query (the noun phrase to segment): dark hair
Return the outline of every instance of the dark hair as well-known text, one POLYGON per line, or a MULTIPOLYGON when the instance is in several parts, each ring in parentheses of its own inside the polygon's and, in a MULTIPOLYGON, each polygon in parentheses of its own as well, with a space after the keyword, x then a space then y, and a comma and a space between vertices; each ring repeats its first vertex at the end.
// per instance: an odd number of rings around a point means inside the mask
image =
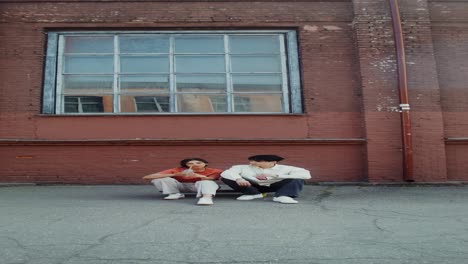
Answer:
POLYGON ((284 160, 284 158, 276 155, 253 155, 255 156, 248 157, 248 160, 260 162, 261 161, 265 161, 269 162, 274 161, 280 162, 278 161, 284 160))
POLYGON ((200 161, 204 163, 208 164, 208 161, 205 160, 200 158, 187 158, 180 161, 180 166, 186 168, 190 168, 187 165, 187 163, 193 160, 200 161))

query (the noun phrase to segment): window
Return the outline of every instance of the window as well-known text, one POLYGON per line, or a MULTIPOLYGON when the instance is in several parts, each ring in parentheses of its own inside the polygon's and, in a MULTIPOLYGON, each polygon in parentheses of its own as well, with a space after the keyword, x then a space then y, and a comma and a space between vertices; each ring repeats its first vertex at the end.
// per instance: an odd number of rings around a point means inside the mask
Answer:
POLYGON ((156 96, 152 97, 146 96, 136 96, 134 97, 135 103, 135 108, 136 112, 168 112, 169 110, 169 97, 167 96, 156 96))
POLYGON ((76 96, 66 96, 64 97, 65 105, 64 112, 67 113, 91 113, 102 112, 104 111, 102 97, 88 96, 74 97, 76 96))
POLYGON ((181 31, 179 32, 75 32, 49 33, 45 76, 43 112, 50 114, 123 114, 134 113, 138 114, 203 113, 301 113, 301 104, 296 36, 294 31, 181 31))

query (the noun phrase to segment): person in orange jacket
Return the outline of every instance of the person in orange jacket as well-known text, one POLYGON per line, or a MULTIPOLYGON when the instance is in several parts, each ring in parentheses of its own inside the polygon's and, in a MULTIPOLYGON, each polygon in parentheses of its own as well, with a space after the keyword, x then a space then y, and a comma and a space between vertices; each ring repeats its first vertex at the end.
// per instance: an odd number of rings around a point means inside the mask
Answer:
POLYGON ((222 170, 212 168, 208 167, 208 161, 200 158, 187 158, 180 161, 180 167, 169 169, 144 176, 143 179, 150 180, 157 190, 168 195, 163 199, 168 200, 176 200, 186 197, 182 192, 195 192, 197 193, 196 197, 200 198, 197 203, 199 205, 213 205, 213 198, 219 188, 218 184, 215 181, 219 179, 222 170))

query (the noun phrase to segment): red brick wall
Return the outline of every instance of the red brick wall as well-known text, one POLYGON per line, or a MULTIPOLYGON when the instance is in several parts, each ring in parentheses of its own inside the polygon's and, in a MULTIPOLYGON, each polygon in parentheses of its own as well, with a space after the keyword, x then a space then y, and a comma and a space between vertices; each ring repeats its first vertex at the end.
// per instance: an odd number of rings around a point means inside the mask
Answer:
MULTIPOLYGON (((36 3, 0 2, 2 40, 0 47, 2 53, 1 64, 2 93, 0 138, 55 140, 120 139, 151 138, 164 139, 178 138, 193 139, 211 138, 252 139, 363 138, 358 67, 352 29, 352 4, 348 1, 301 2, 281 1, 227 1, 175 1, 170 3, 155 1, 75 1, 64 3, 57 1, 43 1, 36 3), (102 29, 146 29, 153 30, 174 28, 191 29, 274 29, 297 28, 301 58, 305 114, 289 116, 274 115, 264 116, 243 116, 235 115, 213 116, 96 116, 76 117, 40 116, 40 104, 44 48, 47 30, 102 29)), ((222 167, 245 161, 245 157, 256 153, 273 152, 286 156, 290 162, 312 169, 320 181, 360 181, 365 179, 364 161, 365 157, 361 145, 341 145, 324 146, 320 145, 269 147, 252 145, 224 147, 144 146, 9 146, 3 145, 2 162, 8 170, 2 172, 2 181, 64 182, 109 183, 138 182, 141 174, 171 166, 185 156, 204 156, 222 167), (132 159, 145 160, 137 163, 124 163, 132 159), (151 170, 153 162, 161 165, 151 170)))
POLYGON ((0 147, 0 154, 6 166, 2 170, 2 181, 17 182, 68 183, 104 184, 119 183, 143 183, 141 177, 147 174, 178 166, 178 161, 186 157, 203 157, 207 159, 212 167, 225 169, 235 164, 247 164, 246 158, 253 153, 278 153, 287 158, 283 164, 295 165, 309 169, 314 176, 313 181, 346 181, 344 182, 363 180, 362 175, 363 168, 361 147, 357 146, 286 146, 262 146, 260 152, 257 146, 227 146, 223 145, 197 146, 173 145, 169 146, 39 146, 35 147, 27 146, 19 146, 9 149, 0 147), (340 162, 339 167, 336 162, 340 162))
POLYGON ((363 110, 367 142, 367 165, 369 180, 373 182, 392 181, 403 181, 401 132, 400 125, 400 114, 398 110, 399 103, 397 82, 395 50, 393 32, 388 4, 386 0, 377 1, 353 1, 355 14, 354 21, 360 67, 360 71, 363 99, 363 110))
POLYGON ((318 2, 302 3, 276 2, 272 3, 258 2, 223 3, 215 2, 150 3, 149 2, 105 2, 21 4, 13 3, 2 5, 2 20, 9 25, 2 28, 6 40, 0 44, 7 56, 2 63, 6 68, 2 70, 3 92, 11 98, 17 95, 20 100, 10 101, 0 106, 2 111, 11 112, 14 117, 5 116, 5 123, 14 119, 22 124, 2 126, 0 137, 7 138, 21 137, 74 139, 81 138, 195 137, 279 137, 306 138, 311 134, 315 137, 347 138, 362 137, 362 130, 359 124, 360 114, 360 96, 351 25, 351 3, 343 2, 322 3, 318 2), (186 130, 173 130, 181 123, 192 126, 199 122, 200 117, 116 117, 75 118, 88 125, 75 125, 73 130, 67 129, 74 118, 48 117, 37 116, 40 110, 40 104, 44 42, 46 29, 153 29, 182 28, 186 29, 201 28, 229 28, 233 27, 259 29, 284 28, 298 28, 303 67, 304 98, 306 115, 300 117, 265 119, 256 118, 257 122, 252 122, 250 118, 236 116, 222 117, 202 117, 206 126, 186 134, 186 130), (254 135, 239 134, 234 128, 247 126, 262 134, 254 135), (221 133, 209 128, 218 124, 220 120, 227 120, 221 133), (121 130, 122 122, 131 122, 133 129, 121 130), (289 126, 287 133, 275 131, 289 126), (18 112, 23 112, 25 116, 17 117, 18 112), (263 134, 264 129, 270 130, 269 134, 263 134), (329 104, 330 100, 339 103, 329 104), (158 124, 156 133, 154 124, 158 124), (339 127, 334 124, 344 124, 339 127), (16 36, 21 32, 21 37, 16 36))
POLYGON ((416 181, 442 182, 447 180, 446 156, 444 138, 444 126, 442 114, 440 91, 437 72, 431 28, 430 11, 427 1, 400 1, 401 11, 403 23, 403 31, 405 43, 409 98, 411 110, 412 133, 413 137, 414 153, 414 177, 416 181))
MULTIPOLYGON (((245 162, 245 156, 268 152, 284 155, 288 163, 312 169, 317 181, 349 181, 394 182, 403 180, 401 134, 395 50, 388 0, 258 1, 83 1, 37 0, 33 1, 0 1, 0 136, 0 182, 127 183, 141 183, 140 175, 175 165, 179 159, 192 155, 206 157, 216 167, 225 168, 232 164, 245 162), (297 28, 299 44, 304 114, 287 116, 282 115, 158 116, 85 116, 77 117, 40 115, 45 43, 47 30, 93 30, 227 29, 280 29, 297 28), (281 144, 265 145, 261 143, 208 145, 154 144, 111 145, 107 140, 128 140, 137 138, 162 139, 250 139, 254 141, 262 139, 367 139, 367 144, 281 144), (100 144, 54 145, 54 140, 91 140, 103 140, 100 144), (40 140, 44 143, 24 146, 9 143, 7 139, 40 140)), ((466 47, 467 3, 462 1, 409 1, 400 1, 406 47, 415 162, 415 180, 421 181, 468 180, 467 172, 464 168, 466 153, 464 145, 444 145, 444 137, 467 137, 466 92, 466 47)))
POLYGON ((437 63, 438 78, 440 87, 443 112, 445 137, 447 138, 447 157, 448 179, 456 181, 468 181, 468 170, 466 166, 468 163, 468 142, 456 140, 452 141, 450 139, 468 138, 468 84, 467 80, 468 72, 468 2, 460 2, 431 1, 430 8, 432 32, 435 56, 437 63))

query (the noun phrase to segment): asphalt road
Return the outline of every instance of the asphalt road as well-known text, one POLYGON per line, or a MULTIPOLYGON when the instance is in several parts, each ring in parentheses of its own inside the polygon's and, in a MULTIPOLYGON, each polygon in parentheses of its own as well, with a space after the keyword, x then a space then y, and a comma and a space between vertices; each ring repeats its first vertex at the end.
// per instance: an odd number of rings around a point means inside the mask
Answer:
POLYGON ((306 186, 298 205, 285 205, 272 202, 271 195, 263 199, 251 201, 236 201, 235 193, 221 193, 216 197, 214 206, 196 206, 194 196, 189 196, 183 200, 167 201, 149 185, 148 186, 22 186, 0 187, 0 264, 95 264, 206 263, 263 264, 270 263, 371 264, 399 264, 408 263, 461 264, 468 263, 468 186, 306 186))

